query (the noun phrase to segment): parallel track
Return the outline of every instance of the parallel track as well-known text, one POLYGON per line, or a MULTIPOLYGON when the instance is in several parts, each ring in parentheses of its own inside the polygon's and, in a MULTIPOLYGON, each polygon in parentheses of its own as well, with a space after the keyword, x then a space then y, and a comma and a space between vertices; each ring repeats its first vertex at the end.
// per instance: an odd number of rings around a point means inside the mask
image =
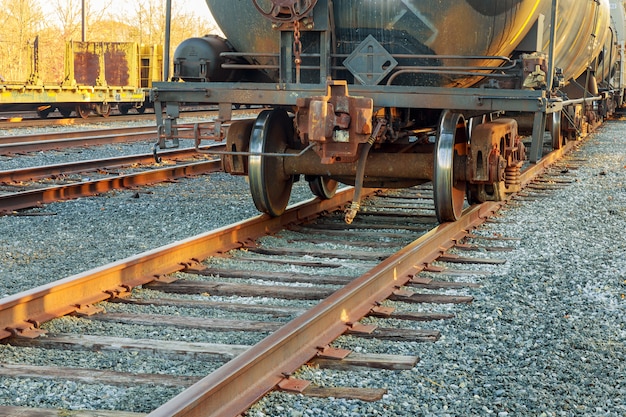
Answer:
MULTIPOLYGON (((65 118, 60 115, 57 117, 48 116, 50 117, 43 119, 38 116, 36 112, 21 111, 23 112, 0 112, 0 128, 7 129, 58 126, 72 126, 96 124, 101 124, 132 121, 139 121, 143 120, 154 123, 155 116, 153 112, 148 112, 144 114, 130 114, 126 115, 116 114, 112 114, 111 117, 104 118, 100 116, 92 115, 87 118, 75 117, 65 118)), ((186 108, 183 112, 183 117, 203 115, 212 116, 216 114, 216 110, 210 110, 205 107, 196 109, 186 108)))
MULTIPOLYGON (((198 156, 197 151, 191 147, 186 149, 165 151, 160 154, 161 158, 172 162, 180 161, 174 165, 167 165, 163 167, 154 167, 154 158, 152 154, 146 154, 96 160, 89 160, 71 163, 28 168, 17 170, 0 171, 0 184, 10 185, 15 184, 21 189, 0 195, 0 214, 10 214, 22 209, 37 207, 53 202, 101 194, 116 189, 133 188, 173 180, 184 177, 194 176, 221 171, 221 163, 218 159, 194 161, 194 157, 198 156), (90 172, 103 172, 102 178, 77 181, 71 181, 67 176, 72 174, 90 172), (118 174, 111 172, 111 168, 121 168, 138 165, 144 163, 145 169, 125 174, 118 174), (67 177, 66 183, 51 185, 35 183, 31 182, 58 176, 67 177)), ((214 149, 223 149, 223 145, 215 145, 214 149)), ((205 146, 204 150, 211 149, 205 146)))
POLYGON ((78 147, 94 146, 141 141, 149 141, 156 142, 157 133, 155 126, 143 126, 141 127, 133 127, 113 128, 93 130, 84 130, 72 132, 67 132, 32 134, 21 136, 0 136, 0 155, 10 155, 78 147))
MULTIPOLYGON (((116 189, 142 186, 184 177, 204 174, 221 170, 219 161, 197 161, 198 152, 192 148, 159 151, 159 157, 170 162, 181 161, 176 165, 154 167, 154 154, 134 155, 95 160, 91 160, 19 169, 0 171, 0 184, 4 184, 4 193, 0 195, 0 214, 14 213, 18 210, 40 206, 47 203, 99 194, 116 189), (124 174, 116 174, 110 170, 140 165, 146 166, 143 171, 124 174), (90 177, 102 177, 98 179, 80 180, 72 180, 70 175, 91 172, 90 177), (192 162, 183 163, 185 159, 192 162)), ((96 146, 135 141, 145 141, 149 144, 156 140, 156 129, 152 127, 125 127, 88 131, 66 132, 0 137, 0 154, 7 155, 83 146, 96 146)), ((203 150, 215 149, 222 150, 224 145, 204 146, 203 150)))

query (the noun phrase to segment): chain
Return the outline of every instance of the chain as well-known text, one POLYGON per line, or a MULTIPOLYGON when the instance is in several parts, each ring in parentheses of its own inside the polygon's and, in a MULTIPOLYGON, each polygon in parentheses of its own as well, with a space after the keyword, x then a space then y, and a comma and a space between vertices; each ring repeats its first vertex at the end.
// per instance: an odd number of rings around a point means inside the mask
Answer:
POLYGON ((302 60, 301 61, 302 48, 300 26, 300 20, 295 20, 293 24, 294 26, 294 35, 293 33, 294 39, 293 43, 294 55, 294 62, 296 66, 296 83, 300 83, 300 67, 302 60))

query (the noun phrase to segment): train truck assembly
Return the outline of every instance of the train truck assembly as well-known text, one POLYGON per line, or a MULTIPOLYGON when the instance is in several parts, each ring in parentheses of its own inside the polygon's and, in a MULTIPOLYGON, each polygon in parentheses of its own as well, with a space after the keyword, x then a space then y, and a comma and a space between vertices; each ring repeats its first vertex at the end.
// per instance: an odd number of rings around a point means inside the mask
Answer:
POLYGON ((305 178, 314 194, 323 199, 332 195, 339 182, 356 186, 355 200, 345 215, 350 223, 359 209, 359 197, 362 187, 406 187, 432 180, 435 210, 439 222, 457 220, 466 202, 473 203, 500 199, 519 189, 519 173, 523 163, 541 160, 544 144, 556 148, 585 134, 623 103, 624 8, 621 2, 605 0, 328 0, 207 0, 207 4, 227 39, 211 35, 182 44, 175 57, 173 82, 154 83, 152 93, 159 130, 158 148, 168 148, 168 141, 191 135, 199 145, 202 140, 225 140, 227 147, 222 154, 223 168, 234 175, 248 175, 252 198, 258 210, 273 216, 281 215, 287 205, 293 182, 305 178), (179 129, 179 106, 185 102, 218 104, 220 114, 214 127, 199 125, 192 129, 179 129), (233 120, 233 105, 265 106, 255 119, 233 120), (520 137, 527 128, 531 146, 525 146, 520 137))

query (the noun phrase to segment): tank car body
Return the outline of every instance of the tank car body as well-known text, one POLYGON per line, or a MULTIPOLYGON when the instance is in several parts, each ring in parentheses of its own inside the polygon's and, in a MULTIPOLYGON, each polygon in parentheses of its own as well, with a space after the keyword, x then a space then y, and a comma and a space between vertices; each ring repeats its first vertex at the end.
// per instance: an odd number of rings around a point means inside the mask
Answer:
MULTIPOLYGON (((388 0, 361 1, 356 0, 335 0, 332 6, 335 46, 337 54, 351 54, 370 34, 391 54, 423 54, 437 56, 476 56, 485 58, 473 61, 474 66, 487 67, 495 63, 487 57, 510 56, 517 49, 530 48, 530 52, 536 52, 532 45, 523 45, 526 36, 540 16, 550 16, 551 0, 517 0, 513 1, 457 0, 430 1, 388 0)), ((560 20, 555 59, 566 79, 577 78, 599 52, 608 34, 609 9, 607 0, 599 8, 596 2, 585 0, 559 0, 559 14, 567 17, 560 20)), ((252 1, 237 1, 234 8, 231 3, 216 0, 207 0, 210 10, 227 37, 237 50, 269 53, 280 49, 280 40, 272 26, 259 19, 259 12, 252 1)), ((428 84, 451 87, 467 87, 476 79, 458 76, 451 79, 447 77, 431 77, 428 84)), ((549 25, 544 25, 542 36, 545 41, 549 40, 549 25)), ((265 64, 276 64, 274 59, 265 57, 265 64)), ((274 73, 273 81, 280 81, 274 73)))
POLYGON ((405 187, 433 180, 436 214, 440 221, 455 220, 461 214, 466 196, 470 203, 499 199, 519 189, 518 175, 527 153, 518 133, 518 120, 531 119, 532 141, 528 155, 531 162, 540 160, 546 127, 551 134, 553 147, 561 147, 567 139, 573 139, 621 104, 623 76, 624 10, 621 2, 605 0, 373 0, 365 2, 354 0, 207 0, 207 5, 229 41, 213 40, 212 75, 182 83, 159 83, 152 92, 156 108, 167 103, 167 117, 157 116, 161 147, 182 134, 177 127, 177 103, 188 101, 219 103, 220 115, 215 129, 193 128, 197 144, 204 138, 226 139, 227 147, 222 159, 225 170, 236 175, 249 175, 252 198, 260 211, 278 216, 286 207, 293 181, 305 177, 315 195, 328 199, 339 182, 356 186, 355 201, 345 217, 350 223, 359 207, 358 197, 362 187, 405 187), (252 120, 232 121, 232 104, 271 106, 252 120))
POLYGON ((219 55, 224 52, 232 51, 232 47, 223 39, 214 35, 205 35, 207 36, 186 39, 177 47, 174 57, 174 70, 173 81, 183 80, 188 82, 227 81, 232 77, 232 72, 224 69, 220 66, 226 61, 219 55))

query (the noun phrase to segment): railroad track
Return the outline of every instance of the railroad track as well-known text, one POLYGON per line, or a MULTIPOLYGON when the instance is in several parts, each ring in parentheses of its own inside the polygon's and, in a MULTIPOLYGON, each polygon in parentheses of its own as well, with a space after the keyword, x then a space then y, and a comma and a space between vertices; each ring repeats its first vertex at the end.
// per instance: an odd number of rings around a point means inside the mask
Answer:
POLYGON ((154 119, 154 113, 120 115, 122 114, 111 114, 112 117, 105 118, 100 116, 93 115, 87 118, 75 117, 63 117, 59 112, 54 112, 46 118, 42 118, 34 111, 15 111, 13 112, 0 112, 0 127, 8 129, 16 128, 33 127, 63 126, 74 125, 85 125, 97 123, 105 123, 113 121, 126 121, 149 120, 154 119))
POLYGON ((0 136, 0 155, 8 156, 12 155, 63 149, 74 147, 80 147, 106 145, 139 141, 149 141, 156 142, 156 128, 153 126, 141 126, 139 127, 120 127, 91 130, 68 131, 49 133, 4 136, 0 136))
MULTIPOLYGON (((144 154, 58 164, 0 171, 0 214, 18 214, 17 210, 36 207, 53 202, 100 194, 117 189, 143 186, 190 176, 200 175, 221 170, 220 162, 203 153, 212 150, 218 152, 225 150, 223 144, 202 146, 200 154, 193 148, 187 148, 163 150, 158 151, 159 163, 155 164, 156 153, 144 154), (140 164, 144 168, 138 173, 140 164), (90 179, 82 179, 86 174, 90 179)), ((54 150, 82 147, 89 147, 143 141, 151 148, 156 141, 157 132, 155 126, 141 126, 139 127, 118 127, 103 129, 7 136, 0 136, 0 155, 9 156, 54 150)), ((181 136, 187 134, 191 136, 196 124, 200 124, 205 128, 210 128, 213 123, 209 121, 199 121, 180 129, 181 136)), ((249 110, 237 111, 242 114, 249 114, 249 110)))
MULTIPOLYGON (((155 116, 152 112, 144 114, 115 115, 115 117, 104 118, 95 115, 86 119, 75 117, 66 118, 62 117, 42 119, 34 113, 24 112, 19 115, 8 113, 0 114, 0 129, 14 129, 33 128, 56 126, 60 128, 70 126, 104 125, 116 123, 136 122, 145 121, 146 127, 154 129, 154 124, 155 116)), ((217 117, 217 109, 204 106, 196 109, 190 108, 186 108, 181 113, 182 117, 204 118, 211 119, 217 117)), ((247 114, 257 112, 253 109, 235 109, 232 114, 247 114)), ((1 139, 0 144, 3 143, 1 139)))
MULTIPOLYGON (((219 161, 197 152, 193 147, 160 151, 159 155, 162 161, 156 165, 153 153, 74 162, 0 171, 0 213, 7 214, 57 201, 101 194, 116 189, 143 186, 165 181, 175 180, 182 177, 199 175, 221 170, 219 161)), ((8 155, 87 146, 98 146, 137 141, 147 141, 147 148, 155 142, 156 131, 154 127, 126 127, 85 131, 36 134, 17 136, 0 137, 0 154, 8 155)), ((223 150, 223 144, 201 147, 204 151, 215 150, 223 150)))
MULTIPOLYGON (((155 114, 151 111, 145 114, 127 114, 129 115, 116 114, 110 115, 114 117, 104 118, 100 116, 93 115, 85 119, 80 117, 75 117, 65 118, 60 115, 57 117, 40 118, 36 112, 0 112, 0 128, 7 129, 38 127, 60 126, 72 126, 96 124, 104 124, 116 122, 139 121, 145 120, 148 124, 154 124, 155 114)), ((199 107, 195 109, 191 108, 187 108, 182 112, 183 116, 194 116, 202 115, 213 116, 217 112, 206 107, 199 107)))
MULTIPOLYGON (((399 329, 374 329, 369 322, 379 316, 410 322, 448 318, 444 314, 412 311, 412 303, 471 303, 471 296, 447 293, 457 287, 470 291, 474 284, 432 280, 419 273, 444 271, 435 264, 480 263, 501 263, 500 259, 465 258, 456 252, 475 248, 462 244, 469 237, 485 244, 485 240, 470 233, 501 206, 494 202, 466 209, 460 221, 436 226, 428 199, 428 187, 372 197, 352 226, 343 225, 340 215, 327 214, 344 207, 351 199, 352 189, 341 191, 334 199, 322 202, 314 201, 297 205, 278 218, 259 217, 102 267, 0 301, 1 336, 11 345, 23 345, 22 349, 36 348, 134 352, 139 355, 198 355, 217 359, 207 377, 185 374, 177 376, 132 374, 91 369, 86 371, 60 364, 6 366, 0 370, 12 378, 40 378, 44 375, 61 380, 113 382, 150 386, 156 383, 184 391, 149 413, 153 416, 238 415, 272 389, 301 392, 307 395, 356 398, 374 400, 384 394, 384 390, 349 387, 311 387, 294 375, 304 363, 335 367, 370 366, 395 369, 412 367, 418 357, 368 357, 332 347, 335 340, 343 334, 404 340, 436 341, 440 333, 410 324, 399 329), (113 338, 120 322, 124 326, 141 326, 156 335, 163 326, 185 337, 206 331, 217 341, 217 334, 246 332, 250 344, 230 346, 113 338), (87 336, 74 326, 89 328, 93 322, 107 323, 113 333, 87 336), (168 305, 175 317, 154 314, 152 309, 159 305, 168 305), (291 306, 274 306, 277 299, 293 299, 291 306), (389 300, 406 308, 394 311, 386 308, 389 300), (81 318, 49 320, 70 313, 81 318), (257 301, 256 305, 243 304, 240 297, 257 301), (257 319, 243 319, 239 314, 253 314, 257 319), (281 273, 269 266, 287 269, 281 273), (48 330, 46 337, 35 337, 48 330)), ((525 185, 564 151, 555 152, 522 175, 525 185)), ((521 198, 534 198, 554 185, 551 179, 548 185, 535 186, 540 190, 527 189, 521 198)))
MULTIPOLYGON (((144 154, 35 167, 14 170, 0 171, 0 193, 0 214, 19 214, 18 210, 36 207, 53 202, 101 194, 117 189, 134 188, 191 176, 201 175, 222 170, 220 160, 199 153, 193 148, 166 151, 161 153, 162 161, 156 165, 153 154, 144 154)), ((222 150, 224 145, 216 145, 212 147, 203 147, 207 152, 211 149, 222 150)))

